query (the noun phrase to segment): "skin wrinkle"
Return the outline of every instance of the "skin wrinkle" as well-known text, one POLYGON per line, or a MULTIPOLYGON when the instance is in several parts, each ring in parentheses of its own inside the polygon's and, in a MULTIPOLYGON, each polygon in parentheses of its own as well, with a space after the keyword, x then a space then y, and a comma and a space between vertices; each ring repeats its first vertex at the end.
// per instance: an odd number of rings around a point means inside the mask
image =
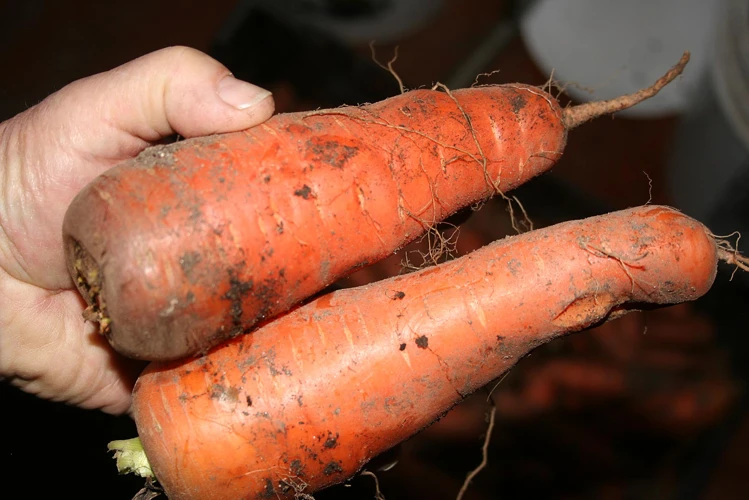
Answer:
POLYGON ((50 289, 72 284, 67 274, 62 257, 62 233, 51 228, 61 227, 63 212, 57 207, 66 206, 72 198, 72 191, 58 180, 81 163, 75 162, 65 143, 53 138, 54 127, 45 127, 37 120, 38 126, 29 128, 27 132, 28 137, 39 137, 38 143, 51 144, 59 150, 60 154, 51 159, 43 151, 40 155, 23 152, 31 150, 28 146, 21 150, 26 164, 21 173, 21 184, 17 188, 18 192, 30 194, 26 199, 22 199, 19 210, 10 216, 12 221, 10 238, 25 258, 18 261, 24 268, 28 277, 25 281, 50 289), (48 165, 55 165, 56 169, 49 169, 48 165))
MULTIPOLYGON (((123 128, 121 121, 123 115, 132 115, 137 108, 139 114, 136 123, 149 123, 147 113, 141 106, 133 107, 124 100, 118 100, 120 81, 125 79, 131 72, 124 70, 112 70, 118 76, 113 83, 105 83, 102 75, 93 76, 86 83, 86 88, 91 85, 92 89, 86 91, 80 106, 92 107, 96 108, 97 123, 94 131, 98 137, 91 138, 92 130, 84 130, 83 136, 84 140, 69 141, 68 147, 73 157, 85 159, 90 164, 113 166, 136 155, 146 147, 150 145, 149 141, 159 140, 159 132, 148 126, 143 130, 123 128), (92 150, 92 142, 103 145, 103 151, 92 150), (92 104, 89 94, 104 96, 92 104), (113 155, 113 149, 118 153, 113 155), (118 105, 111 105, 114 101, 118 105), (113 148, 113 144, 119 145, 113 148)), ((86 170, 72 169, 67 173, 85 176, 87 182, 91 176, 86 170)), ((76 121, 87 121, 85 117, 77 117, 76 121)), ((144 95, 148 86, 144 86, 144 95)))
MULTIPOLYGON (((113 70, 108 74, 109 78, 103 78, 99 75, 95 76, 95 84, 101 88, 97 95, 102 96, 97 104, 104 111, 105 123, 118 132, 123 134, 131 140, 135 139, 145 146, 149 145, 149 141, 155 141, 172 132, 167 121, 166 125, 162 127, 152 121, 148 110, 155 110, 160 108, 168 97, 167 93, 171 78, 158 81, 159 86, 156 90, 148 86, 153 83, 147 76, 141 76, 137 69, 139 62, 134 62, 135 68, 130 66, 120 67, 113 70), (137 87, 139 94, 146 97, 134 106, 125 99, 117 99, 123 88, 124 84, 137 87), (131 116, 127 123, 123 123, 122 116, 131 116), (110 102, 116 102, 117 106, 112 106, 110 102), (133 115, 136 111, 138 115, 136 119, 133 115)), ((132 156, 126 148, 122 153, 126 158, 132 156)), ((143 148, 137 149, 133 144, 133 154, 139 152, 143 148)))
MULTIPOLYGON (((166 103, 170 102, 168 93, 171 86, 173 72, 171 75, 162 81, 160 91, 160 98, 162 103, 166 103)), ((168 135, 173 127, 169 118, 170 111, 166 106, 164 109, 164 117, 167 123, 166 130, 162 131, 158 125, 152 127, 152 131, 155 132, 156 136, 163 136, 168 135)), ((175 60, 182 56, 183 52, 182 50, 175 55, 175 60)), ((150 109, 155 109, 153 101, 150 104, 150 109)), ((142 123, 149 123, 149 120, 143 120, 142 123)), ((142 137, 144 136, 136 133, 135 135, 142 137)), ((147 117, 147 113, 145 113, 147 117)))
MULTIPOLYGON (((14 332, 18 338, 10 344, 16 345, 23 351, 29 351, 34 359, 39 361, 41 357, 52 357, 43 355, 50 347, 60 343, 58 329, 45 324, 36 324, 51 319, 62 319, 62 328, 68 328, 68 316, 62 303, 66 297, 60 297, 59 294, 50 295, 45 291, 38 289, 30 291, 26 288, 34 286, 19 282, 13 283, 13 277, 2 283, 10 289, 6 296, 13 307, 9 309, 16 313, 8 315, 8 321, 3 321, 4 325, 9 327, 3 332, 2 339, 8 339, 14 332), (27 330, 31 324, 37 330, 45 334, 34 336, 18 335, 19 331, 27 330), (27 300, 23 301, 13 300, 13 297, 24 296, 27 300), (15 324, 21 327, 10 328, 15 324), (28 300, 29 295, 33 296, 32 300, 28 300)), ((35 375, 17 373, 22 377, 28 379, 37 377, 35 375)))
MULTIPOLYGON (((102 138, 98 142, 107 144, 107 151, 92 151, 91 146, 86 144, 86 141, 72 142, 69 147, 73 157, 80 158, 92 165, 105 165, 109 167, 133 157, 150 145, 148 140, 120 128, 117 124, 118 116, 126 112, 132 113, 132 110, 113 110, 105 106, 101 106, 104 110, 102 114, 102 126, 97 125, 97 135, 102 138), (113 144, 118 144, 114 149, 117 153, 112 152, 113 144)), ((75 175, 75 179, 80 185, 89 180, 90 175, 84 175, 88 172, 74 169, 68 174, 75 175), (85 176, 85 181, 81 178, 85 176)), ((156 133, 152 131, 153 134, 146 137, 157 137, 156 133)))
POLYGON ((22 134, 17 133, 19 126, 23 126, 28 115, 25 113, 19 116, 19 121, 0 123, 0 144, 4 145, 0 158, 2 159, 1 182, 3 196, 0 197, 0 250, 3 259, 0 263, 0 267, 8 272, 12 277, 28 283, 32 281, 28 268, 28 264, 23 257, 22 249, 17 247, 13 236, 19 232, 13 228, 12 221, 17 220, 18 216, 13 213, 23 213, 24 209, 19 210, 19 206, 23 206, 23 202, 10 194, 22 192, 19 165, 20 152, 25 149, 22 134), (14 150, 17 154, 13 154, 14 150))
MULTIPOLYGON (((31 306, 22 307, 17 316, 32 318, 21 324, 21 331, 32 329, 47 332, 47 336, 40 342, 35 338, 22 337, 14 344, 25 354, 22 362, 32 358, 35 363, 23 365, 23 369, 15 368, 12 363, 0 363, 0 372, 11 374, 13 384, 28 392, 52 400, 66 400, 70 403, 90 407, 99 407, 98 400, 106 401, 109 395, 126 392, 125 381, 109 372, 110 363, 101 363, 98 358, 102 355, 108 356, 108 349, 91 324, 83 322, 79 316, 84 306, 74 291, 67 291, 61 294, 42 292, 44 296, 36 298, 31 306), (92 356, 83 354, 92 342, 101 346, 100 352, 92 356), (64 358, 65 363, 61 365, 50 361, 64 358), (71 351, 81 353, 76 356, 64 355, 71 351), (57 328, 49 323, 60 320, 57 328), (35 346, 23 340, 37 341, 35 346), (66 395, 76 395, 68 399, 66 395), (71 307, 71 302, 78 305, 71 307)), ((126 405, 110 405, 113 412, 125 411, 126 405)), ((11 352, 10 361, 15 359, 11 352)), ((10 335, 2 335, 7 340, 10 335)))

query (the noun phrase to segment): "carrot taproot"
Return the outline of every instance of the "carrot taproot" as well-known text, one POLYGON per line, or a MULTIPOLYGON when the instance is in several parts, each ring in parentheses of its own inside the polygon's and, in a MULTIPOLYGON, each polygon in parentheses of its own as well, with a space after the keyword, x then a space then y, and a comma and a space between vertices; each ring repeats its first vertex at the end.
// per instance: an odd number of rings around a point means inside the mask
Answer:
POLYGON ((300 493, 310 493, 349 478, 375 456, 420 431, 469 394, 500 376, 533 348, 566 333, 580 330, 650 304, 672 304, 696 299, 709 290, 715 278, 721 247, 702 224, 667 206, 644 206, 579 221, 574 221, 502 239, 456 260, 365 286, 340 290, 313 300, 258 328, 253 334, 236 337, 202 357, 186 361, 151 363, 135 385, 133 413, 144 452, 154 473, 170 499, 291 498, 300 493))
POLYGON ((98 177, 75 198, 64 219, 64 239, 69 271, 91 309, 87 317, 97 319, 113 347, 125 356, 150 360, 171 360, 199 353, 286 310, 354 270, 388 256, 458 210, 511 189, 551 168, 562 154, 568 130, 592 118, 631 106, 654 94, 679 74, 689 59, 687 55, 652 87, 623 98, 562 109, 554 97, 535 86, 513 84, 456 90, 414 90, 372 105, 276 116, 251 130, 188 140, 154 148, 98 177))

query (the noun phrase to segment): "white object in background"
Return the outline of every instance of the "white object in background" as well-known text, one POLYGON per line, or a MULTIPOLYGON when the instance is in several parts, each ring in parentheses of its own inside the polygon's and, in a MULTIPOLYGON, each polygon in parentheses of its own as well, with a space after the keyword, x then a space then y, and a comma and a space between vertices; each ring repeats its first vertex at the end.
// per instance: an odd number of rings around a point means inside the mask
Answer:
POLYGON ((749 2, 745 0, 728 0, 726 7, 717 31, 714 55, 712 62, 712 81, 721 107, 738 139, 744 146, 745 151, 749 152, 749 2))
MULTIPOLYGON (((667 173, 669 190, 678 208, 707 224, 714 232, 727 233, 737 230, 746 236, 749 232, 749 2, 745 0, 728 0, 720 19, 711 56, 710 72, 700 89, 700 96, 689 113, 685 114, 675 133, 667 173)), ((742 238, 742 249, 747 249, 742 238)), ((743 277, 749 284, 749 277, 743 277)))
POLYGON ((556 80, 562 83, 573 83, 592 92, 569 86, 566 92, 576 101, 585 101, 611 98, 638 90, 651 84, 677 62, 685 50, 691 51, 691 59, 682 77, 668 86, 657 96, 621 113, 629 117, 652 118, 685 111, 696 94, 700 80, 708 65, 713 34, 724 0, 539 0, 528 10, 521 23, 521 30, 525 43, 538 66, 547 74, 553 73, 556 80))

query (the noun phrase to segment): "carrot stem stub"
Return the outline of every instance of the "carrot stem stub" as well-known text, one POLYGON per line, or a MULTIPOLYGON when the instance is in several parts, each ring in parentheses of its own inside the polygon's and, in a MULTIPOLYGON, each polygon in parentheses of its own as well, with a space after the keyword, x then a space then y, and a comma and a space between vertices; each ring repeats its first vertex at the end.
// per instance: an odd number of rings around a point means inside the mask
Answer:
POLYGON ((660 206, 646 206, 579 221, 573 221, 501 240, 454 261, 358 288, 342 290, 321 297, 261 327, 251 335, 239 337, 201 357, 187 362, 152 363, 135 386, 133 412, 144 449, 156 476, 170 499, 291 498, 301 492, 310 493, 349 478, 373 457, 415 434, 472 392, 500 376, 533 348, 558 336, 586 328, 648 304, 661 305, 694 300, 709 290, 717 273, 718 245, 703 225, 673 209, 660 206))
POLYGON ((145 478, 153 478, 153 472, 151 468, 141 442, 139 438, 131 438, 133 439, 111 441, 108 445, 108 450, 113 451, 118 470, 122 474, 132 473, 145 478))

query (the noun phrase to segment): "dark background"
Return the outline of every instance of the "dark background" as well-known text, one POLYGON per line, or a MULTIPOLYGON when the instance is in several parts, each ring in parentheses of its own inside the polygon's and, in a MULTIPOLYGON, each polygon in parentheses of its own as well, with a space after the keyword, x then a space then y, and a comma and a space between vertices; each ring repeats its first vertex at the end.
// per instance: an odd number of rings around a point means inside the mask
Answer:
MULTIPOLYGON (((492 395, 498 409, 488 468, 474 481, 467 498, 638 498, 719 499, 742 498, 749 485, 749 422, 745 392, 748 289, 723 269, 712 292, 694 304, 645 314, 633 314, 592 331, 555 341, 522 361, 492 395), (603 367, 626 373, 627 387, 617 390, 595 380, 603 367)), ((27 0, 0 2, 0 120, 9 118, 75 79, 106 70, 158 48, 182 43, 207 52, 225 63, 238 76, 273 90, 279 112, 375 101, 399 92, 392 77, 372 63, 367 44, 345 44, 326 33, 308 29, 229 0, 171 2, 134 0, 124 2, 27 0)), ((0 461, 7 488, 20 488, 26 498, 130 498, 142 484, 138 479, 118 476, 106 450, 107 441, 136 435, 132 421, 38 400, 0 383, 0 461)), ((565 156, 553 172, 516 191, 537 226, 646 203, 672 203, 665 187, 665 166, 679 116, 647 120, 601 119, 571 132, 565 156)), ((398 41, 400 55, 395 68, 409 89, 452 79, 457 68, 475 52, 499 24, 508 28, 504 42, 498 43, 483 71, 502 70, 488 81, 498 83, 519 81, 540 85, 549 78, 534 65, 513 22, 527 2, 487 0, 447 0, 438 15, 398 41)), ((399 465, 378 475, 385 498, 454 498, 467 472, 478 464, 488 406, 485 392, 469 399, 440 422, 398 448, 399 465)), ((464 252, 510 233, 505 205, 490 201, 480 211, 454 219, 462 225, 460 250, 464 252)), ((372 477, 360 477, 316 495, 318 499, 374 497, 372 477)), ((393 257, 338 284, 352 286, 398 272, 399 260, 393 257)), ((341 19, 367 15, 367 2, 331 2, 330 15, 341 19)), ((376 45, 384 60, 392 53, 393 44, 376 45)))

